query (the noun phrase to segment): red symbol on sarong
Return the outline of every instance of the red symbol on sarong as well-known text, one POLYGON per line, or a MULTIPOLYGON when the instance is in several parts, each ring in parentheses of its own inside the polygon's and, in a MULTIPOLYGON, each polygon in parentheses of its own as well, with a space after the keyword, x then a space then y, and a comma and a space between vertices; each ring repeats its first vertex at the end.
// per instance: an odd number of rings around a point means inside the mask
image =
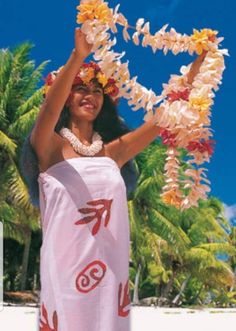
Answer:
POLYGON ((45 304, 42 304, 41 309, 41 313, 44 318, 46 322, 43 322, 40 316, 40 331, 58 331, 58 320, 57 313, 58 312, 54 311, 53 316, 53 328, 50 327, 48 319, 48 314, 46 309, 44 305, 45 304))
POLYGON ((110 218, 110 210, 113 199, 107 200, 109 199, 98 199, 100 200, 95 200, 87 202, 88 205, 91 205, 95 206, 101 204, 104 206, 98 209, 94 208, 82 208, 78 209, 79 212, 85 214, 89 213, 94 212, 94 215, 87 216, 75 222, 76 225, 85 224, 91 222, 96 219, 97 219, 97 221, 93 227, 92 230, 92 235, 95 235, 99 230, 101 224, 101 220, 104 212, 106 212, 105 220, 104 224, 106 228, 110 218))
POLYGON ((76 279, 76 287, 79 292, 87 293, 88 292, 94 289, 101 281, 105 274, 106 270, 106 265, 102 262, 98 260, 95 260, 87 265, 78 275, 76 279))
POLYGON ((124 308, 128 306, 130 304, 131 300, 130 301, 129 286, 129 279, 128 279, 123 289, 122 288, 122 283, 119 284, 118 297, 118 315, 122 317, 126 317, 129 313, 130 309, 129 309, 125 311, 124 308))

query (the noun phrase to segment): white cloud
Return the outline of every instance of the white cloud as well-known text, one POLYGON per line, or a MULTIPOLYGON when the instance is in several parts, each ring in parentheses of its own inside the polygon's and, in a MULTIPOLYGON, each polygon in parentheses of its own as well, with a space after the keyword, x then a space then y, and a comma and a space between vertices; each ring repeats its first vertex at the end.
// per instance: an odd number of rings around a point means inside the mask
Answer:
POLYGON ((223 206, 224 204, 224 214, 227 219, 231 220, 236 219, 236 204, 230 205, 230 206, 224 203, 223 206))

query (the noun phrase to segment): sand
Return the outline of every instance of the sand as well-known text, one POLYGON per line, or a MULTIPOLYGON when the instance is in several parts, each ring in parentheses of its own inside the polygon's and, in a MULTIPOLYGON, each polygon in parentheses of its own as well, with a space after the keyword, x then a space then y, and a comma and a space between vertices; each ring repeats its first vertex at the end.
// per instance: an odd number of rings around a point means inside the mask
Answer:
MULTIPOLYGON (((131 331, 210 331, 215 331, 236 330, 236 309, 207 309, 201 310, 166 308, 144 307, 136 307, 131 307, 131 331)), ((0 310, 0 331, 37 331, 37 316, 39 311, 38 308, 32 307, 4 306, 2 310, 0 310)), ((102 331, 110 331, 105 329, 102 331)))

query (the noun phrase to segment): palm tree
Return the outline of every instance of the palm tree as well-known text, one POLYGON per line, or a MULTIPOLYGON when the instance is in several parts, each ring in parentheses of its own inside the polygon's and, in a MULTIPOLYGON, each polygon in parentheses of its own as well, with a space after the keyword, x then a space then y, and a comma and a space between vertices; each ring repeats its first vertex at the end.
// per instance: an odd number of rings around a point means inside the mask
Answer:
MULTIPOLYGON (((166 148, 157 141, 155 141, 143 152, 137 156, 135 160, 140 174, 137 189, 128 204, 131 229, 131 241, 132 247, 131 254, 133 262, 133 266, 131 272, 135 278, 135 283, 131 283, 134 291, 133 303, 138 304, 139 300, 138 290, 141 273, 143 273, 143 280, 146 276, 154 282, 156 286, 161 288, 163 284, 169 281, 172 273, 172 266, 177 260, 181 261, 181 254, 187 247, 190 242, 187 236, 175 220, 178 215, 175 208, 167 206, 161 201, 160 196, 161 190, 164 184, 163 170, 165 161, 165 154, 166 148), (163 256, 166 251, 166 260, 163 256)), ((155 292, 158 293, 158 288, 155 292)))
MULTIPOLYGON (((168 300, 170 304, 178 305, 189 284, 193 283, 191 279, 196 279, 201 289, 205 286, 209 288, 216 288, 217 286, 226 287, 233 284, 234 280, 232 269, 229 264, 217 258, 217 254, 226 253, 230 256, 236 256, 235 247, 229 242, 229 226, 227 221, 223 216, 223 204, 213 196, 206 201, 200 201, 199 208, 193 207, 180 213, 175 207, 164 205, 160 198, 161 189, 164 183, 163 173, 166 149, 159 141, 155 141, 142 153, 135 158, 140 175, 137 188, 129 203, 129 207, 131 231, 131 253, 133 264, 130 277, 136 281, 131 284, 134 291, 133 303, 139 304, 138 288, 143 288, 139 283, 147 285, 148 282, 156 285, 156 296, 159 296, 159 301, 168 300)), ((198 290, 197 299, 202 291, 198 290)))
POLYGON ((24 244, 24 251, 21 272, 21 290, 25 290, 28 260, 31 237, 31 231, 36 231, 39 227, 39 212, 31 203, 26 185, 22 176, 19 165, 19 160, 22 144, 39 111, 39 106, 42 101, 42 89, 38 89, 38 84, 41 78, 42 72, 48 61, 43 62, 35 69, 35 62, 29 58, 29 53, 33 46, 30 42, 26 42, 12 49, 0 49, 0 163, 1 169, 0 182, 2 190, 0 194, 0 204, 1 216, 4 226, 4 238, 10 238, 14 239, 20 243, 24 244))

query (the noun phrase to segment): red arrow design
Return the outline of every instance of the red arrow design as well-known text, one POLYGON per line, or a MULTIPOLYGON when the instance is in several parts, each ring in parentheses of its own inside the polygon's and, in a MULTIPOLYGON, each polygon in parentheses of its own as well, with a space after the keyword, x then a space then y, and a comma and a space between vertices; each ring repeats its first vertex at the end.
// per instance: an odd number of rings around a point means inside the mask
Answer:
POLYGON ((110 219, 111 210, 111 204, 113 200, 113 199, 107 200, 109 199, 98 199, 100 200, 95 200, 87 202, 88 205, 96 206, 101 204, 103 205, 102 207, 98 209, 94 208, 82 208, 78 209, 79 212, 83 214, 87 214, 93 212, 94 212, 94 215, 87 216, 75 222, 76 225, 85 224, 97 219, 97 221, 93 227, 92 231, 92 235, 95 235, 99 230, 101 224, 101 220, 104 212, 108 212, 106 214, 104 225, 106 227, 110 219))
POLYGON ((42 315, 46 321, 46 323, 42 321, 41 317, 40 320, 40 331, 58 331, 58 319, 56 311, 54 311, 53 316, 53 330, 49 325, 48 318, 48 314, 46 309, 43 303, 41 307, 42 315))
POLYGON ((122 317, 125 317, 129 315, 130 309, 126 310, 123 309, 129 305, 131 301, 130 302, 129 285, 129 279, 128 279, 124 287, 123 292, 122 289, 122 283, 119 284, 118 297, 118 315, 122 317), (123 299, 121 303, 122 291, 123 293, 123 299))

